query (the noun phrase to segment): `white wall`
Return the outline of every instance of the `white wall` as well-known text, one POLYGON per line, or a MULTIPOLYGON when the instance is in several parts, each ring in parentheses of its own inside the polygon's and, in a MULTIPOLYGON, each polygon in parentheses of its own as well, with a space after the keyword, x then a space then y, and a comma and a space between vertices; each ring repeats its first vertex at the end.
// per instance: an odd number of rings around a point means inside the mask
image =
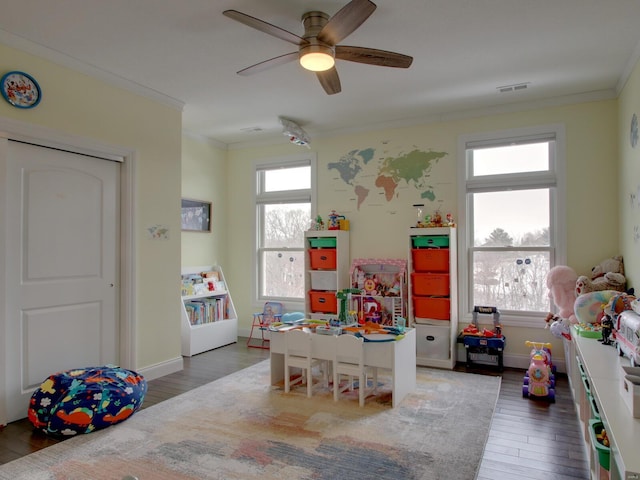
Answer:
POLYGON ((640 118, 640 63, 638 63, 626 84, 619 99, 618 126, 618 140, 620 155, 620 164, 617 194, 619 206, 620 238, 620 247, 625 263, 625 272, 628 280, 636 289, 636 294, 640 294, 640 143, 633 149, 630 143, 630 128, 631 118, 634 113, 640 118))
POLYGON ((182 148, 182 197, 212 202, 211 233, 193 232, 181 232, 181 263, 183 267, 212 265, 219 264, 222 268, 226 275, 225 265, 227 258, 227 228, 228 224, 227 185, 227 171, 226 150, 205 140, 184 136, 182 148))

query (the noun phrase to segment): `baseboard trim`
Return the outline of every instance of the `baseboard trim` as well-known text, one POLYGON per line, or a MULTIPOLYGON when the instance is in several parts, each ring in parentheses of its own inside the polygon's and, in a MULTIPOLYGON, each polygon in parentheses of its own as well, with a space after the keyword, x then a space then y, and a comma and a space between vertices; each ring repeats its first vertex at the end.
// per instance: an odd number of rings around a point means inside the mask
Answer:
POLYGON ((139 369, 136 371, 143 375, 147 381, 153 380, 182 370, 184 369, 183 357, 181 356, 160 363, 139 369))

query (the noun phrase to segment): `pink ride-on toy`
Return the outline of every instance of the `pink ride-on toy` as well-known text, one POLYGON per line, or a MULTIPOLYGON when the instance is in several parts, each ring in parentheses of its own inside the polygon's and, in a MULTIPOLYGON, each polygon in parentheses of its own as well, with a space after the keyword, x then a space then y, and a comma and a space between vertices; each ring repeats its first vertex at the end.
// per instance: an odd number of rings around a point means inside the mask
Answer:
POLYGON ((547 343, 526 341, 525 345, 533 347, 531 354, 531 363, 525 374, 523 384, 522 390, 524 398, 537 397, 546 399, 555 403, 555 378, 553 366, 551 360, 551 344, 547 343))

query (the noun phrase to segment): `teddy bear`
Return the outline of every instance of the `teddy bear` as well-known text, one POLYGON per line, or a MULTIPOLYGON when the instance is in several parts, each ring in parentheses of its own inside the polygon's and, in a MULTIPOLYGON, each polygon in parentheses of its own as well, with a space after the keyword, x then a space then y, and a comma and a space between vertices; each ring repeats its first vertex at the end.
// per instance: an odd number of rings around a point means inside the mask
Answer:
POLYGON ((593 267, 590 278, 584 275, 578 276, 575 287, 576 295, 580 295, 594 291, 611 290, 624 292, 626 288, 626 278, 624 274, 624 268, 622 256, 616 256, 604 260, 597 265, 593 267))

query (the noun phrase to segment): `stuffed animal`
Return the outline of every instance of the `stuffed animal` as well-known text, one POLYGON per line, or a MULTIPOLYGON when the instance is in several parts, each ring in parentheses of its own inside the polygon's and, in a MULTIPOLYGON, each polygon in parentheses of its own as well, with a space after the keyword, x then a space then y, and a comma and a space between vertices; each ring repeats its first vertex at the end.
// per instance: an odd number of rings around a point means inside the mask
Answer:
POLYGON ((570 325, 569 321, 561 318, 556 315, 552 313, 548 313, 545 319, 546 324, 545 328, 549 328, 552 335, 558 338, 564 337, 568 340, 571 340, 570 325))
POLYGON ((571 267, 560 265, 552 268, 547 275, 546 280, 547 287, 549 290, 549 297, 559 310, 557 314, 549 313, 545 319, 546 327, 551 329, 551 333, 558 338, 562 337, 570 339, 570 325, 578 322, 574 313, 575 291, 575 283, 577 278, 577 274, 571 267))
POLYGON ((622 256, 617 256, 604 260, 592 268, 591 278, 584 275, 578 277, 575 286, 576 295, 580 295, 594 291, 611 290, 624 292, 626 287, 626 278, 624 274, 624 268, 622 256))
POLYGON ((618 315, 622 312, 626 310, 632 310, 632 304, 636 299, 635 295, 624 292, 618 292, 616 291, 612 293, 611 297, 607 303, 603 305, 603 309, 604 315, 608 315, 613 319, 617 319, 618 315))
POLYGON ((560 318, 568 320, 572 323, 577 323, 574 313, 574 305, 576 297, 574 288, 578 277, 576 273, 571 267, 560 265, 552 268, 547 275, 546 280, 547 287, 549 290, 549 297, 559 310, 557 314, 560 318))

